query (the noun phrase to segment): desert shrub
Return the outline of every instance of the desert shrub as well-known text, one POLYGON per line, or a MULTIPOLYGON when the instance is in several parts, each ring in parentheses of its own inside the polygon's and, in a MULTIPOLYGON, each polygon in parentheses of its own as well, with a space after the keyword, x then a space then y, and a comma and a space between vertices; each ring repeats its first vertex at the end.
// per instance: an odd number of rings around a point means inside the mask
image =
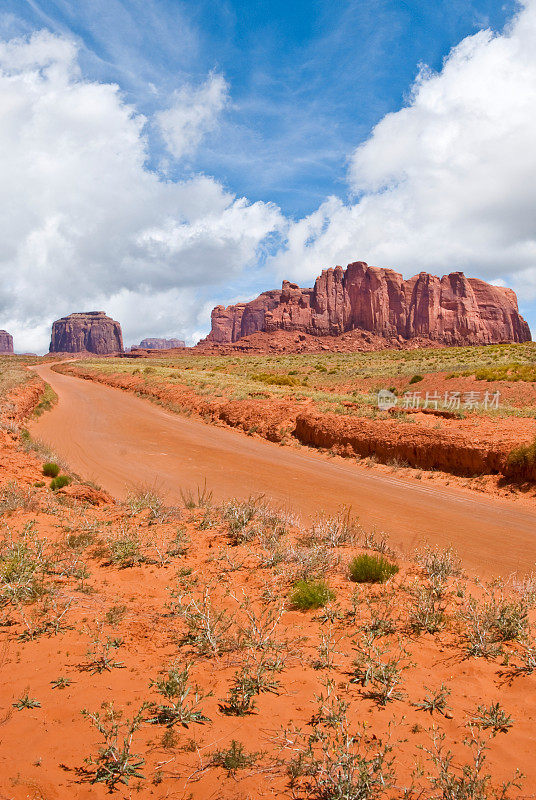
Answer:
POLYGON ((208 490, 205 481, 203 487, 198 486, 195 494, 191 489, 185 490, 181 490, 181 497, 184 505, 187 509, 202 508, 208 509, 212 506, 213 495, 212 491, 208 490))
POLYGON ((500 732, 507 733, 513 724, 513 720, 500 706, 498 702, 487 707, 482 705, 478 707, 476 712, 472 718, 472 723, 481 730, 490 730, 493 736, 500 732))
POLYGON ((144 556, 142 550, 142 544, 139 535, 136 531, 132 531, 125 529, 113 538, 109 539, 107 543, 110 554, 110 560, 112 564, 115 564, 123 568, 132 567, 144 561, 144 556))
POLYGON ((169 669, 166 676, 161 680, 151 681, 150 685, 155 687, 158 692, 165 698, 167 704, 154 704, 150 705, 151 717, 148 721, 154 724, 159 724, 171 727, 177 724, 187 727, 191 723, 201 724, 212 721, 203 714, 199 707, 202 701, 212 693, 202 693, 197 685, 190 687, 189 678, 190 665, 188 663, 181 671, 175 663, 169 669))
POLYGON ((450 689, 442 683, 439 689, 433 690, 428 687, 424 687, 429 691, 422 702, 414 703, 414 706, 428 712, 432 715, 435 710, 443 714, 450 709, 446 702, 451 693, 450 689))
POLYGON ((349 566, 350 579, 355 582, 362 583, 385 583, 389 578, 398 573, 399 569, 398 565, 392 563, 382 556, 376 556, 367 554, 363 554, 355 557, 350 563, 349 566))
POLYGON ((52 478, 56 478, 60 472, 60 467, 56 463, 52 462, 48 462, 43 465, 42 470, 44 476, 52 478))
POLYGON ((507 477, 517 480, 536 480, 536 437, 533 442, 529 445, 520 446, 514 449, 509 453, 504 471, 507 477))
POLYGON ((409 382, 409 384, 414 384, 423 380, 423 376, 418 374, 416 374, 412 376, 409 382))
POLYGON ((32 602, 44 595, 47 591, 44 579, 51 567, 46 554, 45 542, 41 540, 33 533, 32 526, 28 525, 18 539, 8 539, 0 544, 0 605, 27 603, 32 602))
POLYGON ((424 570, 430 580, 434 580, 445 581, 448 577, 461 575, 461 562, 452 547, 443 550, 436 547, 432 548, 428 546, 423 551, 416 554, 416 561, 424 570))
POLYGON ((523 599, 518 600, 501 597, 491 596, 487 602, 480 603, 473 597, 469 597, 460 615, 465 625, 464 631, 468 656, 496 657, 501 650, 501 645, 506 642, 524 640, 529 631, 528 607, 523 599))
POLYGON ((50 483, 50 488, 52 491, 56 491, 70 484, 71 480, 70 476, 64 475, 59 475, 52 479, 50 483))
POLYGON ((408 620, 409 626, 412 632, 422 632, 435 633, 444 627, 446 620, 446 603, 444 602, 442 592, 437 592, 433 584, 424 583, 415 585, 410 588, 410 592, 412 599, 412 603, 409 611, 408 620))
POLYGON ((430 757, 435 773, 428 776, 432 789, 440 791, 432 797, 450 800, 508 800, 513 797, 510 793, 510 788, 521 788, 522 775, 517 772, 512 780, 503 782, 500 787, 492 784, 492 775, 486 771, 486 751, 490 745, 480 737, 469 727, 469 734, 462 740, 468 751, 468 757, 461 763, 456 760, 454 754, 445 744, 446 734, 436 728, 432 729, 432 748, 422 748, 430 757))
POLYGON ((97 757, 87 757, 86 762, 90 768, 93 783, 105 783, 111 793, 118 784, 128 784, 131 778, 144 779, 140 771, 146 761, 139 755, 131 753, 132 741, 134 734, 142 725, 146 705, 144 704, 133 718, 122 722, 122 713, 115 710, 113 703, 106 705, 102 714, 98 712, 92 713, 84 709, 81 714, 91 722, 101 735, 104 741, 103 745, 99 748, 97 757))
POLYGON ((228 525, 231 542, 235 546, 250 541, 255 535, 255 528, 252 524, 257 515, 260 498, 251 497, 245 501, 234 499, 227 502, 222 509, 222 515, 223 519, 228 525))
POLYGON ((349 509, 332 516, 321 515, 317 522, 313 526, 310 533, 310 539, 312 543, 325 544, 331 547, 338 547, 349 544, 354 544, 359 536, 360 531, 356 521, 351 518, 349 509))
POLYGON ((24 489, 15 482, 12 481, 0 488, 0 514, 8 514, 18 509, 29 510, 35 510, 36 506, 36 501, 33 492, 29 489, 24 489))
POLYGON ((306 610, 320 608, 335 598, 335 593, 331 590, 326 582, 322 580, 300 580, 295 583, 290 594, 290 601, 293 606, 301 610, 306 610))
POLYGON ((267 373, 260 373, 251 376, 254 381, 262 382, 267 385, 288 386, 292 386, 299 385, 299 380, 292 376, 286 375, 267 373))
POLYGON ((180 641, 181 644, 191 644, 200 655, 219 657, 223 652, 229 652, 237 648, 239 644, 236 633, 236 627, 232 618, 225 608, 217 609, 213 604, 209 587, 205 587, 202 597, 184 598, 178 595, 177 602, 172 605, 172 611, 180 616, 186 624, 187 631, 180 641))
POLYGON ((11 705, 18 710, 29 709, 33 709, 41 707, 41 703, 34 698, 29 697, 28 692, 11 705))
POLYGON ((149 510, 149 521, 165 522, 172 516, 177 513, 177 509, 167 507, 162 498, 155 492, 148 490, 142 490, 134 493, 130 493, 127 497, 126 502, 131 513, 135 514, 145 510, 149 510))
POLYGON ((219 766, 227 771, 228 776, 233 775, 237 770, 246 768, 256 763, 260 753, 247 753, 243 744, 233 739, 229 748, 225 750, 218 750, 213 753, 211 760, 211 766, 219 766))

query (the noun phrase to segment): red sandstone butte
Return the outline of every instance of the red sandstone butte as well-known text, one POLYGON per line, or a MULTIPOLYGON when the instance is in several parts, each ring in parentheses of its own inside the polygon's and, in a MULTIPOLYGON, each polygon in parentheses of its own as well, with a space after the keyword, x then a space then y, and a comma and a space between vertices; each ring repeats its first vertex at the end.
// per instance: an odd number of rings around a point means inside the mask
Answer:
POLYGON ((356 329, 368 331, 386 338, 406 340, 421 337, 447 345, 460 345, 531 341, 530 329, 519 313, 515 293, 510 289, 491 285, 479 279, 467 278, 460 272, 454 272, 441 278, 424 272, 407 280, 391 269, 371 267, 363 262, 353 262, 345 270, 340 266, 324 270, 316 280, 314 289, 300 288, 297 284, 283 281, 282 289, 266 291, 250 302, 214 308, 212 312, 212 329, 205 342, 231 343, 258 331, 297 331, 318 336, 332 336, 356 329))
POLYGON ((55 321, 52 326, 50 352, 66 352, 70 353, 87 352, 102 355, 123 351, 122 335, 120 323, 115 321, 99 310, 82 313, 74 313, 55 321))
POLYGON ((0 354, 10 353, 14 353, 13 346, 13 337, 8 332, 4 330, 0 330, 0 354))

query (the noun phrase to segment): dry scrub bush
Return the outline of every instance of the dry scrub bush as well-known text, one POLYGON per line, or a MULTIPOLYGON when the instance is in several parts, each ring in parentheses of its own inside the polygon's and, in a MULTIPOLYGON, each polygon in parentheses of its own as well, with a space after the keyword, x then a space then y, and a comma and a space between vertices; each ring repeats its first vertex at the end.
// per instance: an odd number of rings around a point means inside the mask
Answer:
POLYGON ((428 775, 428 779, 434 792, 431 796, 432 800, 509 800, 512 796, 509 790, 521 787, 522 775, 517 771, 514 779, 499 786, 493 785, 491 774, 486 771, 486 753, 489 748, 488 742, 476 733, 473 727, 470 723, 464 743, 469 752, 467 760, 463 763, 457 762, 453 753, 446 745, 446 735, 436 728, 432 728, 432 748, 422 748, 429 758, 434 772, 428 775))
POLYGON ((24 528, 20 536, 16 538, 10 533, 0 544, 0 605, 14 605, 32 602, 43 596, 49 589, 46 584, 45 579, 52 569, 49 553, 48 542, 39 538, 34 529, 33 523, 28 523, 24 528))
POLYGON ((173 605, 173 611, 180 616, 186 625, 187 631, 180 640, 180 644, 190 644, 199 655, 216 657, 239 648, 241 643, 239 632, 235 621, 225 608, 215 608, 211 597, 210 587, 206 586, 201 596, 185 598, 179 595, 173 605))
POLYGON ((332 684, 328 682, 326 695, 317 696, 318 710, 312 719, 313 731, 309 734, 295 728, 283 731, 282 745, 293 754, 284 762, 289 780, 289 787, 293 798, 310 798, 316 800, 377 800, 389 797, 389 791, 394 785, 393 759, 390 754, 392 749, 389 743, 376 738, 371 739, 364 726, 360 729, 352 730, 346 715, 348 704, 336 695, 332 684))
POLYGON ((0 515, 7 515, 12 513, 17 510, 33 511, 37 510, 37 503, 34 492, 29 488, 22 488, 15 481, 11 481, 0 488, 0 515))
POLYGON ((167 506, 161 497, 153 491, 147 489, 132 493, 127 496, 126 504, 132 516, 146 510, 149 511, 148 519, 149 523, 165 523, 171 518, 179 516, 180 512, 177 508, 167 506))
POLYGON ((103 712, 90 712, 85 709, 81 712, 84 717, 89 720, 101 735, 104 741, 103 745, 99 749, 96 757, 88 757, 85 761, 89 768, 88 772, 93 783, 104 783, 111 793, 119 783, 128 785, 131 778, 144 779, 143 774, 139 771, 144 767, 145 762, 141 755, 131 753, 133 736, 142 724, 146 708, 144 703, 133 718, 122 721, 122 712, 116 711, 115 706, 111 703, 102 705, 103 712))
POLYGON ((409 658, 409 654, 399 639, 396 651, 392 651, 389 646, 380 647, 373 636, 363 635, 354 649, 357 655, 353 662, 353 668, 351 682, 358 683, 365 688, 371 686, 367 694, 381 706, 396 699, 402 699, 406 696, 399 688, 403 673, 413 665, 409 658))
POLYGON ((190 723, 202 724, 211 721, 200 709, 201 702, 213 694, 202 692, 197 684, 190 686, 190 664, 186 664, 182 670, 174 663, 168 670, 165 677, 150 683, 166 700, 167 704, 155 703, 149 705, 150 716, 148 722, 169 727, 179 724, 187 728, 190 723))
POLYGON ((483 602, 472 596, 467 598, 464 606, 459 615, 466 644, 467 656, 491 658, 496 657, 501 651, 503 643, 526 640, 530 632, 529 617, 529 606, 524 598, 505 597, 503 593, 494 589, 487 589, 487 598, 483 602))
POLYGON ((236 546, 249 542, 262 535, 278 539, 287 533, 288 519, 283 515, 274 511, 264 503, 263 495, 244 500, 232 499, 225 504, 221 510, 222 519, 228 526, 231 544, 236 546))
POLYGON ((349 509, 332 516, 321 515, 319 519, 312 527, 309 533, 306 535, 309 543, 313 545, 326 545, 333 548, 336 548, 347 545, 355 545, 361 534, 361 530, 358 525, 356 520, 352 519, 349 509))

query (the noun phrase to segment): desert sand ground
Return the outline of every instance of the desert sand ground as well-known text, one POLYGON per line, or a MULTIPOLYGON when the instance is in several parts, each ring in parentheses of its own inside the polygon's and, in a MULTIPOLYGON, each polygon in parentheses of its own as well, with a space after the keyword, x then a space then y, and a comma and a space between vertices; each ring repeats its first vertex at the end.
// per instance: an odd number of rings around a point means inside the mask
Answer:
POLYGON ((179 502, 181 489, 206 485, 218 499, 264 494, 268 500, 307 517, 321 510, 330 513, 349 506, 364 526, 385 531, 403 553, 426 541, 444 547, 453 545, 467 568, 488 575, 530 574, 536 566, 536 511, 520 507, 515 501, 479 496, 451 488, 424 486, 419 481, 357 469, 355 464, 330 461, 313 452, 300 452, 172 414, 128 393, 54 372, 50 365, 40 365, 35 371, 55 389, 60 399, 56 407, 30 426, 31 432, 59 453, 75 471, 121 498, 142 485, 162 493, 171 502, 179 502))

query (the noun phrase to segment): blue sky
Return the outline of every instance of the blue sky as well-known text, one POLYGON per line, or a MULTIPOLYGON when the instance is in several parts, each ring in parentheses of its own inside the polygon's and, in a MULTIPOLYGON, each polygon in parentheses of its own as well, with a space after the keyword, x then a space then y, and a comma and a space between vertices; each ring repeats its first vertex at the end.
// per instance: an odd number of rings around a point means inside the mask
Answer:
MULTIPOLYGON (((312 211, 331 193, 345 194, 348 156, 385 114, 400 108, 422 62, 439 70, 445 56, 462 38, 485 26, 501 29, 516 5, 512 2, 453 0, 406 2, 399 0, 357 0, 353 2, 309 2, 273 0, 250 2, 168 2, 149 0, 70 0, 3 0, 4 14, 11 14, 10 33, 21 33, 46 27, 55 32, 79 37, 83 47, 80 60, 84 73, 90 78, 119 84, 129 102, 148 115, 166 104, 171 93, 185 81, 200 83, 211 70, 225 74, 233 99, 218 130, 208 136, 189 163, 176 166, 174 175, 201 171, 217 177, 231 190, 250 199, 273 201, 295 219, 312 211)), ((153 134, 150 147, 156 161, 161 153, 161 141, 153 134)))
POLYGON ((208 331, 211 306, 248 298, 289 278, 309 286, 322 268, 357 260, 398 269, 406 278, 422 270, 440 274, 456 270, 516 289, 526 319, 536 328, 536 156, 533 145, 536 135, 536 0, 497 2, 493 0, 365 0, 330 2, 129 0, 3 0, 0 10, 0 168, 0 201, 9 211, 0 222, 0 326, 13 331, 21 349, 45 350, 51 320, 81 307, 102 307, 122 321, 128 344, 147 336, 180 335, 194 341, 208 331))

